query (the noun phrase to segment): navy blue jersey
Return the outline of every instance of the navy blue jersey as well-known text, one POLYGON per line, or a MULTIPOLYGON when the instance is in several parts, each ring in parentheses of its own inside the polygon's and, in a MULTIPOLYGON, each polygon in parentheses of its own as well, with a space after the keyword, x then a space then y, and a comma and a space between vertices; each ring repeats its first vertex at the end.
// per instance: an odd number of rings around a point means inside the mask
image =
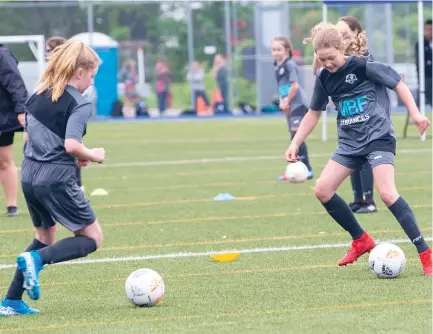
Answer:
POLYGON ((332 73, 323 68, 318 73, 310 108, 316 111, 325 110, 330 95, 338 111, 337 121, 338 131, 338 147, 336 153, 348 155, 364 155, 376 150, 387 151, 395 153, 395 135, 391 119, 391 105, 386 89, 394 89, 400 81, 400 76, 397 72, 387 65, 362 58, 354 57, 349 57, 344 65, 337 72, 332 73))
POLYGON ((40 94, 34 94, 27 102, 26 125, 25 129, 28 133, 28 139, 25 143, 24 152, 25 157, 42 162, 75 165, 76 159, 67 153, 64 147, 64 143, 65 139, 74 139, 81 142, 86 130, 87 123, 91 115, 91 111, 92 107, 90 102, 71 86, 66 86, 65 91, 56 103, 52 101, 50 92, 44 92, 40 94))

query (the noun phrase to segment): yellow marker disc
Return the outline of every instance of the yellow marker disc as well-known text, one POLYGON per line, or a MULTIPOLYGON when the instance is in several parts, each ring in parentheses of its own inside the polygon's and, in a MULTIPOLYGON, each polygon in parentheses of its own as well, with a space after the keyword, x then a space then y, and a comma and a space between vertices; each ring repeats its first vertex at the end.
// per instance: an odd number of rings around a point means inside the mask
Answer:
POLYGON ((239 257, 240 253, 226 253, 224 254, 217 254, 209 256, 215 261, 218 262, 231 262, 235 260, 235 259, 239 257))

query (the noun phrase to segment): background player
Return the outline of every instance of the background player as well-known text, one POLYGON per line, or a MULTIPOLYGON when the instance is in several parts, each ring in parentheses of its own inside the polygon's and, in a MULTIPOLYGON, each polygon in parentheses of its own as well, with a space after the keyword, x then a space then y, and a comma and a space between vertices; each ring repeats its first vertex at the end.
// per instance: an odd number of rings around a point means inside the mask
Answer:
MULTIPOLYGON (((271 52, 275 62, 275 72, 280 98, 280 108, 285 112, 291 137, 294 137, 302 119, 308 110, 305 93, 299 83, 298 69, 294 61, 291 60, 293 55, 291 43, 286 37, 281 36, 273 38, 271 45, 271 52)), ((299 151, 300 159, 307 167, 309 171, 308 179, 312 179, 314 176, 309 160, 307 146, 304 142, 300 146, 299 151)), ((284 174, 276 179, 280 181, 287 179, 284 174)))

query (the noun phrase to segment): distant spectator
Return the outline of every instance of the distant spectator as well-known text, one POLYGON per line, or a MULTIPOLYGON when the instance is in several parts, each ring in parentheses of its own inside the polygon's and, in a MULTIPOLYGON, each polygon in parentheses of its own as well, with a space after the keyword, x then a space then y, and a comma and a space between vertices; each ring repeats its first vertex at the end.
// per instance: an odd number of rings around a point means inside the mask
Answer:
POLYGON ((136 88, 137 81, 136 64, 135 60, 128 60, 124 62, 124 63, 118 75, 119 82, 124 83, 125 91, 125 98, 123 112, 124 117, 128 118, 132 118, 136 116, 136 104, 138 103, 139 97, 136 88))
MULTIPOLYGON (((425 21, 424 28, 424 48, 425 68, 424 72, 425 82, 425 92, 426 104, 432 105, 432 20, 430 19, 425 21)), ((418 41, 415 46, 416 65, 418 76, 419 81, 419 76, 418 41)))
POLYGON ((217 82, 222 98, 223 98, 224 106, 225 111, 228 111, 228 103, 229 105, 228 96, 228 90, 229 86, 228 77, 228 71, 226 66, 226 62, 223 56, 219 54, 217 54, 214 58, 214 65, 213 74, 217 82))
POLYGON ((168 99, 170 98, 170 82, 172 74, 167 64, 164 59, 159 59, 156 64, 156 79, 157 77, 156 85, 156 89, 158 101, 158 107, 160 114, 166 110, 167 106, 168 99))
POLYGON ((192 64, 190 69, 187 74, 187 79, 191 85, 191 89, 193 93, 194 103, 194 109, 197 113, 197 100, 200 96, 204 101, 207 107, 209 107, 209 101, 205 91, 205 84, 204 80, 205 76, 204 70, 201 67, 199 62, 195 61, 192 64))

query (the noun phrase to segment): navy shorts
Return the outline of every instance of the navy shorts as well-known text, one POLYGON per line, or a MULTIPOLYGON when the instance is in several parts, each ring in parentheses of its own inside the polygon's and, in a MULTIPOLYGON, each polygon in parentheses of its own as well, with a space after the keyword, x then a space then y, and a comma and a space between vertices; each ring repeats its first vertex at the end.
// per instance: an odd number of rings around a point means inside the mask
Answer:
POLYGON ((288 119, 288 121, 289 131, 293 133, 297 131, 301 122, 303 118, 303 116, 290 116, 288 119))
POLYGON ((66 228, 73 232, 80 230, 92 224, 97 219, 91 205, 78 185, 75 172, 76 166, 46 163, 39 162, 28 159, 24 159, 22 166, 22 173, 21 180, 22 188, 31 218, 35 227, 40 227, 47 229, 53 226, 58 222, 66 228))
POLYGON ((356 170, 360 168, 367 162, 371 165, 372 169, 380 165, 386 164, 390 164, 394 165, 394 153, 385 151, 374 151, 365 156, 351 156, 334 153, 331 157, 332 160, 350 169, 356 170))
POLYGON ((301 106, 291 111, 290 115, 287 119, 289 131, 293 134, 294 132, 295 134, 298 129, 300 124, 305 115, 308 111, 308 108, 305 106, 301 106))
POLYGON ((14 132, 0 132, 0 147, 4 147, 12 145, 14 141, 14 132))

